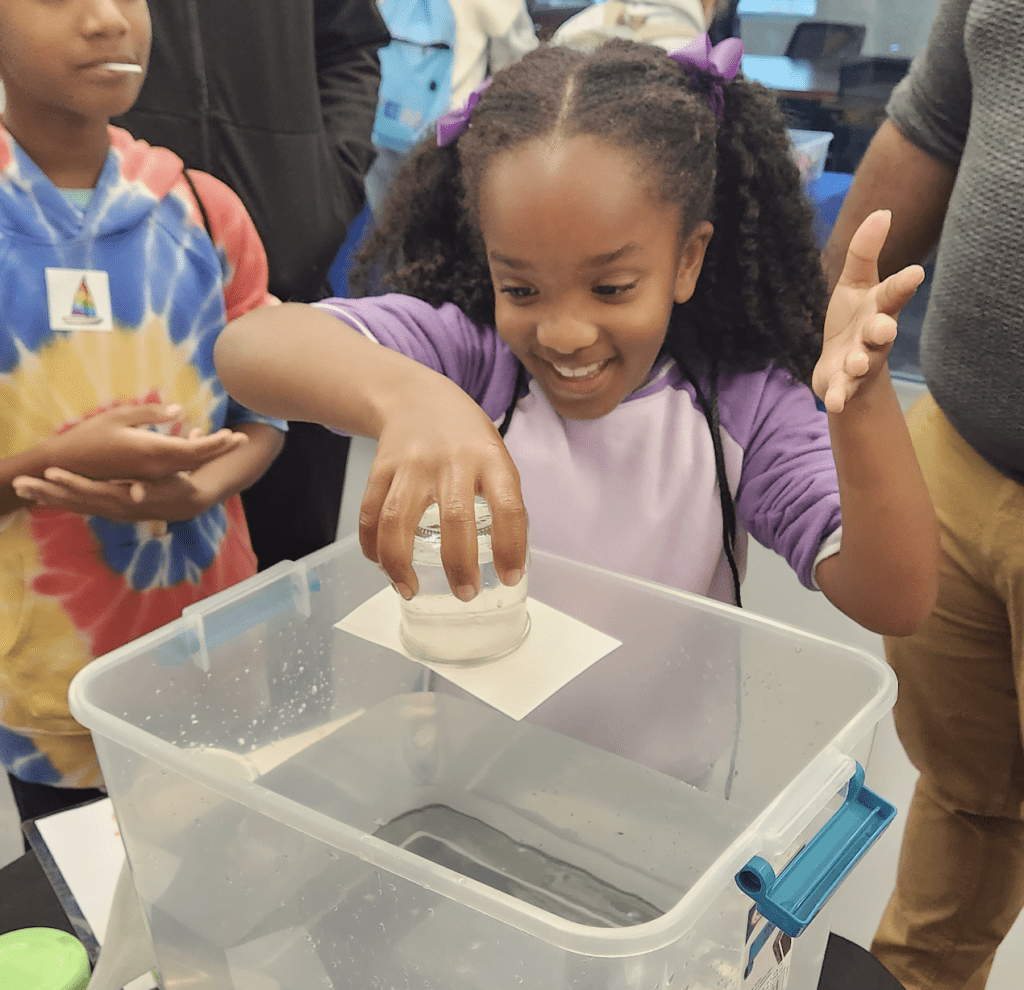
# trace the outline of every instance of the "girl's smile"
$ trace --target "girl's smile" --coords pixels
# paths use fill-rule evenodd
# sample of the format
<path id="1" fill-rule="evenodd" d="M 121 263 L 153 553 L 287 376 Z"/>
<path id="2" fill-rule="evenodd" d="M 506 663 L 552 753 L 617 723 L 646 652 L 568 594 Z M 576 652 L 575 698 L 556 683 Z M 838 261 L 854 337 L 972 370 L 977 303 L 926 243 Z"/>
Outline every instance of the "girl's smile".
<path id="1" fill-rule="evenodd" d="M 645 186 L 635 162 L 622 149 L 590 136 L 537 139 L 498 156 L 484 175 L 480 195 L 480 218 L 496 298 L 496 330 L 542 387 L 557 413 L 569 419 L 590 419 L 605 415 L 645 381 L 663 345 L 673 304 L 691 297 L 712 229 L 708 222 L 700 223 L 685 241 L 681 238 L 679 208 L 663 202 Z"/>
<path id="2" fill-rule="evenodd" d="M 601 391 L 607 384 L 607 380 L 612 370 L 613 357 L 597 363 L 575 367 L 559 362 L 546 362 L 552 374 L 539 377 L 540 383 L 547 393 L 562 398 L 567 402 L 577 401 L 593 396 Z"/>

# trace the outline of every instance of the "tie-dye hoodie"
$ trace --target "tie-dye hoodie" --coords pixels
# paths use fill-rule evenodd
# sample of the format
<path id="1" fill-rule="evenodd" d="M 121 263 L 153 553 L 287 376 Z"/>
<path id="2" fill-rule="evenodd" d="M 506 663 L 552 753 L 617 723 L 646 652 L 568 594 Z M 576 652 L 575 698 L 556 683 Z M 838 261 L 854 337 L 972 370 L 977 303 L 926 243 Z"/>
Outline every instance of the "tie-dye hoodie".
<path id="1" fill-rule="evenodd" d="M 191 173 L 215 234 L 215 250 L 174 153 L 133 139 L 127 132 L 111 127 L 111 149 L 87 207 L 78 209 L 38 168 L 5 130 L 0 136 L 0 458 L 17 455 L 98 412 L 118 405 L 154 402 L 181 404 L 189 427 L 210 431 L 248 421 L 270 422 L 231 401 L 214 373 L 213 344 L 226 321 L 268 301 L 266 257 L 255 230 L 237 197 L 223 184 L 204 173 Z M 190 521 L 170 524 L 163 536 L 149 523 L 129 524 L 48 509 L 21 509 L 0 518 L 0 762 L 22 780 L 60 786 L 89 787 L 102 783 L 89 735 L 69 714 L 66 697 L 69 681 L 88 661 L 179 616 L 183 607 L 252 575 L 256 568 L 238 496 Z M 108 272 L 113 331 L 53 331 L 47 304 L 46 268 Z"/>

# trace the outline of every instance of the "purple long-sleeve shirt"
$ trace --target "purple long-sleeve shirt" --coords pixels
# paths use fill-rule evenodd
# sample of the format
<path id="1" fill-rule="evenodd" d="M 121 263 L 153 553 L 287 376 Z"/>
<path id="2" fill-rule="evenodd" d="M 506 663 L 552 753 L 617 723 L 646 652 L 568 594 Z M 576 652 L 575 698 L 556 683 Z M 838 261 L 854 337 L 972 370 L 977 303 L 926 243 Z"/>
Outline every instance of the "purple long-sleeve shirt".
<path id="1" fill-rule="evenodd" d="M 566 420 L 556 413 L 535 380 L 517 405 L 504 441 L 518 469 L 530 522 L 530 545 L 581 561 L 731 602 L 732 582 L 722 542 L 722 519 L 710 431 L 693 388 L 670 357 L 658 360 L 646 383 L 607 415 L 595 420 Z M 818 410 L 810 390 L 779 368 L 720 376 L 719 406 L 727 473 L 738 516 L 737 560 L 745 564 L 747 534 L 786 557 L 804 585 L 812 588 L 815 561 L 838 548 L 840 513 L 838 485 L 825 414 Z M 328 299 L 318 305 L 368 337 L 445 375 L 465 390 L 495 422 L 501 421 L 512 398 L 517 368 L 515 357 L 492 328 L 476 326 L 458 307 L 448 303 L 437 308 L 411 296 L 389 295 L 355 300 Z"/>

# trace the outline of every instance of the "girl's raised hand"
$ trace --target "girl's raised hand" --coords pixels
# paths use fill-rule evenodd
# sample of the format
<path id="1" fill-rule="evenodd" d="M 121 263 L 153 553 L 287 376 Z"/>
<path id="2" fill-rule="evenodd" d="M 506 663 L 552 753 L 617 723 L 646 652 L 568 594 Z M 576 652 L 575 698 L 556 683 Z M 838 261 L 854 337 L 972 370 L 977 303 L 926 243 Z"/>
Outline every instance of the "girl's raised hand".
<path id="1" fill-rule="evenodd" d="M 149 404 L 117 407 L 92 416 L 53 438 L 48 451 L 50 463 L 54 466 L 93 480 L 106 480 L 123 478 L 154 481 L 172 476 L 178 472 L 194 470 L 246 442 L 246 435 L 225 429 L 202 437 L 195 429 L 188 437 L 167 435 L 149 428 L 177 421 L 181 414 L 180 407 Z"/>
<path id="2" fill-rule="evenodd" d="M 898 314 L 913 296 L 924 277 L 923 269 L 917 265 L 909 266 L 880 283 L 878 276 L 878 257 L 887 236 L 891 219 L 891 212 L 883 210 L 870 214 L 861 224 L 851 241 L 842 273 L 831 298 L 826 317 L 822 353 L 813 372 L 812 387 L 830 413 L 839 413 L 858 392 L 867 388 L 879 375 L 896 335 Z"/>
<path id="3" fill-rule="evenodd" d="M 440 376 L 431 376 L 430 386 L 407 396 L 388 414 L 378 439 L 377 452 L 359 513 L 359 537 L 364 554 L 381 566 L 403 597 L 410 598 L 419 590 L 411 561 L 415 529 L 426 507 L 435 501 L 440 508 L 442 560 L 452 592 L 463 601 L 471 600 L 480 590 L 474 497 L 483 494 L 491 508 L 493 561 L 499 578 L 508 587 L 518 583 L 525 567 L 527 526 L 518 473 L 498 432 L 481 408 L 455 384 Z"/>

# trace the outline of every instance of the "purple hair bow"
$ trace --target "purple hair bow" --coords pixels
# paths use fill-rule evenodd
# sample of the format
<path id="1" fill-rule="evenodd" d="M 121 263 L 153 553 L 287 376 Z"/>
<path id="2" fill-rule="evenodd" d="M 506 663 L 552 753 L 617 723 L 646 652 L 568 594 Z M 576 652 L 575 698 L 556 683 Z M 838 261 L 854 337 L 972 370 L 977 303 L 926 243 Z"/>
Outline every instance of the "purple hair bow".
<path id="1" fill-rule="evenodd" d="M 471 115 L 482 94 L 490 84 L 491 80 L 489 76 L 471 92 L 466 102 L 462 107 L 446 112 L 437 121 L 436 127 L 437 143 L 439 147 L 446 147 L 456 142 L 468 127 Z"/>
<path id="2" fill-rule="evenodd" d="M 684 47 L 669 53 L 670 57 L 686 70 L 690 75 L 703 74 L 711 76 L 715 83 L 708 95 L 710 106 L 720 124 L 724 118 L 724 98 L 722 84 L 734 78 L 739 70 L 743 53 L 743 42 L 737 38 L 728 38 L 713 47 L 707 33 L 696 37 Z"/>

